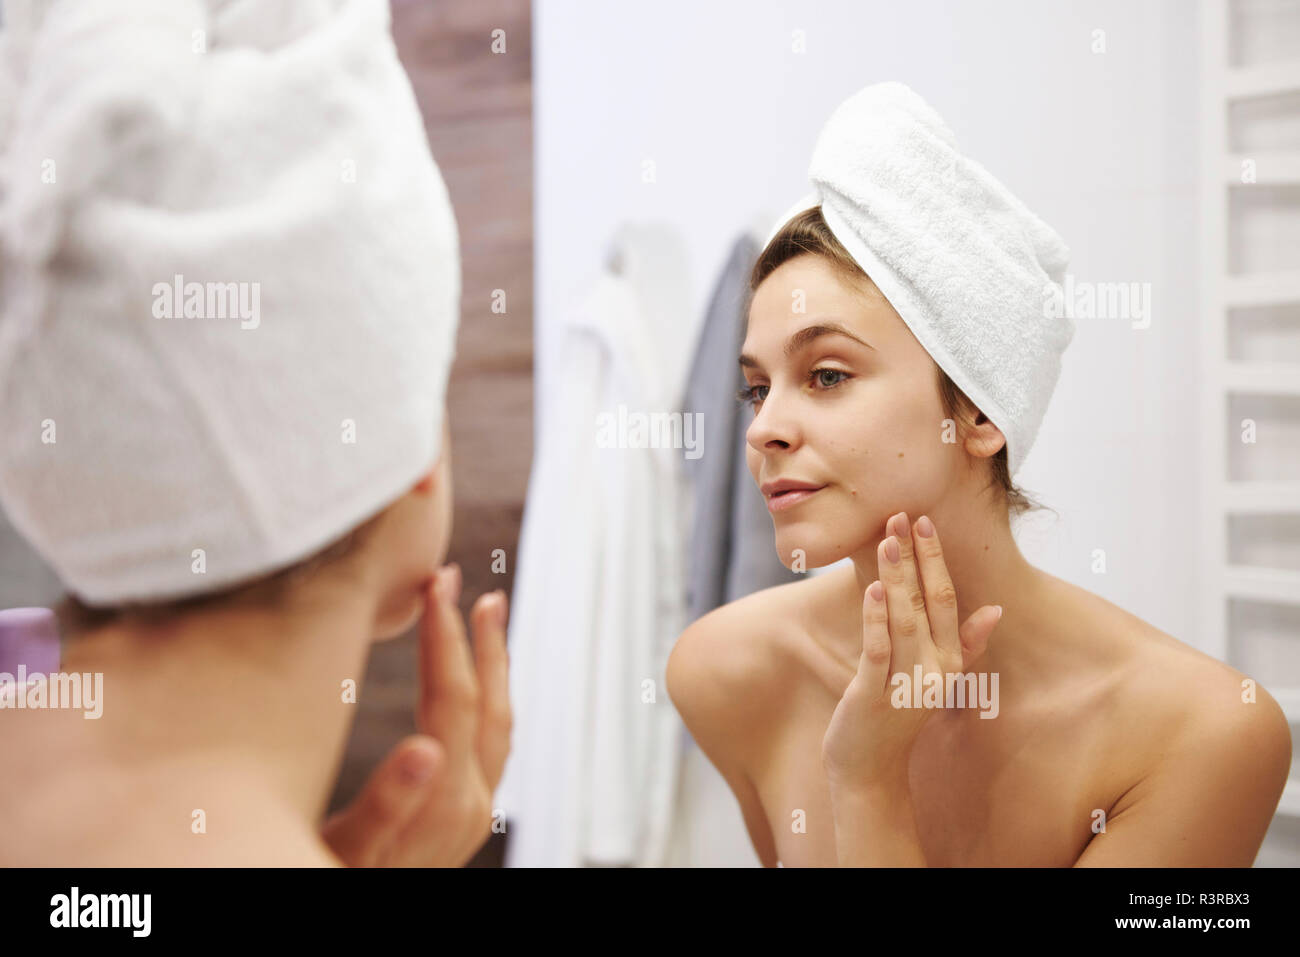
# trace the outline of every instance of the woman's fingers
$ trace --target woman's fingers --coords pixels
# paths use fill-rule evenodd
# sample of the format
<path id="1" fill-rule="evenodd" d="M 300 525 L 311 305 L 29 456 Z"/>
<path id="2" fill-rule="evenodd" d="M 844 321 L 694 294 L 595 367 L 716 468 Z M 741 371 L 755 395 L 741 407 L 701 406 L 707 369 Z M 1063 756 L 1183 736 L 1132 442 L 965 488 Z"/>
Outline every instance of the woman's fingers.
<path id="1" fill-rule="evenodd" d="M 955 662 L 962 658 L 963 651 L 958 626 L 957 596 L 945 563 L 938 534 L 932 521 L 923 514 L 912 527 L 915 533 L 913 541 L 920 574 L 930 632 L 935 644 L 948 661 Z"/>
<path id="2" fill-rule="evenodd" d="M 331 817 L 322 829 L 322 835 L 336 855 L 350 866 L 379 866 L 384 864 L 398 835 L 420 812 L 428 797 L 430 784 L 445 766 L 446 756 L 437 741 L 423 735 L 412 735 L 403 740 L 372 773 L 357 798 L 348 806 Z"/>
<path id="3" fill-rule="evenodd" d="M 962 649 L 963 670 L 967 670 L 984 654 L 991 634 L 1002 617 L 1002 607 L 998 605 L 984 606 L 972 613 L 962 625 L 959 632 Z"/>
<path id="4" fill-rule="evenodd" d="M 421 692 L 416 721 L 421 731 L 437 739 L 446 751 L 451 765 L 457 769 L 474 756 L 477 746 L 477 730 L 480 693 L 462 618 L 458 606 L 460 590 L 460 567 L 453 564 L 439 570 L 428 590 L 425 614 L 420 626 Z"/>
<path id="5" fill-rule="evenodd" d="M 925 657 L 926 643 L 931 640 L 924 599 L 913 559 L 912 545 L 905 516 L 900 513 L 887 522 L 886 531 L 891 533 L 881 543 L 878 549 L 878 565 L 881 580 L 885 590 L 889 624 L 894 640 L 894 669 L 908 671 Z"/>
<path id="6" fill-rule="evenodd" d="M 877 580 L 868 587 L 864 595 L 862 615 L 863 619 L 863 652 L 859 667 L 859 674 L 869 690 L 878 696 L 887 693 L 890 679 L 890 667 L 893 654 L 885 592 L 882 583 Z"/>
<path id="7" fill-rule="evenodd" d="M 474 636 L 474 653 L 481 698 L 479 721 L 478 754 L 484 777 L 491 792 L 495 793 L 508 755 L 512 720 L 508 680 L 508 655 L 506 641 L 507 602 L 504 591 L 497 591 L 480 597 L 470 615 Z"/>
<path id="8" fill-rule="evenodd" d="M 472 655 L 459 607 L 460 569 L 455 564 L 439 570 L 425 590 L 426 607 L 420 626 L 420 697 L 416 717 L 421 733 L 404 740 L 374 772 L 357 801 L 328 821 L 322 833 L 343 861 L 361 866 L 410 861 L 438 866 L 460 866 L 481 846 L 491 817 L 490 800 L 502 772 L 508 748 L 510 721 L 504 625 L 505 596 L 501 592 L 481 597 L 471 612 L 475 641 Z"/>

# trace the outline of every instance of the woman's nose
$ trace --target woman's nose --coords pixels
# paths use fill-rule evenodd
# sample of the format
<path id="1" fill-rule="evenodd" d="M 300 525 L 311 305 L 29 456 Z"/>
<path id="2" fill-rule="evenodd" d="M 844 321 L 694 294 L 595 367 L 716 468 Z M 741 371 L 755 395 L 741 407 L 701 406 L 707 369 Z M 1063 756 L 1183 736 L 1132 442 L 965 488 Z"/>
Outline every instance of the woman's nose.
<path id="1" fill-rule="evenodd" d="M 775 447 L 787 449 L 796 444 L 798 432 L 796 425 L 790 414 L 789 403 L 784 402 L 780 397 L 774 398 L 776 392 L 769 388 L 768 396 L 758 409 L 746 432 L 746 441 L 751 447 L 760 452 L 765 452 Z"/>

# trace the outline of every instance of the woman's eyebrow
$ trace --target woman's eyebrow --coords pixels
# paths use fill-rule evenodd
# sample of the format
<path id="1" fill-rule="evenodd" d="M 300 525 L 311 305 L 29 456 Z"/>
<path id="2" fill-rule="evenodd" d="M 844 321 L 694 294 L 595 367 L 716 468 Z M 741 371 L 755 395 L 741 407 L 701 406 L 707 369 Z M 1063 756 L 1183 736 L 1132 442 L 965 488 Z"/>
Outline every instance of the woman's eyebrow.
<path id="1" fill-rule="evenodd" d="M 865 347 L 875 350 L 875 348 L 837 322 L 823 322 L 804 327 L 790 336 L 785 345 L 784 350 L 785 357 L 789 358 L 797 351 L 816 339 L 829 335 L 845 336 Z M 755 358 L 743 352 L 739 358 L 739 363 L 742 368 L 756 368 L 760 365 Z"/>

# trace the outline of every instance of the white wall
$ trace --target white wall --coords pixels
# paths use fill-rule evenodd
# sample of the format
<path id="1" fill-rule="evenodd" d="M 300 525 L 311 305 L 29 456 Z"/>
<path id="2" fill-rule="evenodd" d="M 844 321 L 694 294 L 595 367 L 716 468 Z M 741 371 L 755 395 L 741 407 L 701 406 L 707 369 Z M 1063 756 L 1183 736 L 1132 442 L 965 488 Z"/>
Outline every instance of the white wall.
<path id="1" fill-rule="evenodd" d="M 954 128 L 961 148 L 1002 180 L 1068 241 L 1076 280 L 1151 283 L 1151 328 L 1135 331 L 1126 320 L 1079 320 L 1054 401 L 1018 482 L 1058 511 L 1029 521 L 1019 536 L 1029 560 L 1108 599 L 1183 640 L 1201 646 L 1195 615 L 1196 534 L 1197 180 L 1197 24 L 1195 4 L 1183 2 L 937 2 L 667 0 L 651 5 L 569 0 L 536 0 L 535 16 L 536 282 L 539 355 L 545 356 L 548 328 L 599 267 L 610 235 L 624 219 L 660 219 L 682 231 L 694 265 L 694 315 L 702 315 L 709 288 L 733 238 L 762 212 L 773 218 L 807 191 L 806 166 L 817 131 L 835 105 L 865 84 L 895 78 L 918 90 Z M 794 30 L 805 30 L 806 54 L 791 53 Z M 1094 548 L 1105 550 L 1105 575 L 1092 572 Z M 655 162 L 657 182 L 642 183 L 642 162 Z M 1105 53 L 1092 52 L 1097 29 L 1104 30 Z M 544 358 L 537 383 L 546 388 Z"/>

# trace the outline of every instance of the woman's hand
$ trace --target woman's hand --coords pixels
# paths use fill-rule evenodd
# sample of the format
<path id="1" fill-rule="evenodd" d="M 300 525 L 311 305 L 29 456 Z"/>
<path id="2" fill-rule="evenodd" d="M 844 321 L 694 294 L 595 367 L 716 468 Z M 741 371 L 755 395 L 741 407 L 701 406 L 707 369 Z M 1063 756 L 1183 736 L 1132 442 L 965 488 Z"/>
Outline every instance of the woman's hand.
<path id="1" fill-rule="evenodd" d="M 963 673 L 983 654 L 992 631 L 1001 616 L 1000 606 L 983 606 L 971 614 L 959 630 L 957 619 L 957 598 L 942 555 L 940 543 L 932 522 L 922 515 L 912 539 L 906 514 L 900 512 L 887 522 L 888 535 L 877 550 L 881 578 L 865 591 L 863 607 L 863 649 L 858 670 L 836 707 L 823 742 L 823 765 L 833 789 L 878 789 L 906 795 L 908 761 L 914 741 L 932 709 L 910 706 L 915 665 L 920 664 L 922 675 Z M 893 675 L 905 674 L 908 707 L 895 707 L 891 701 Z"/>
<path id="2" fill-rule="evenodd" d="M 460 569 L 454 565 L 441 569 L 427 588 L 425 613 L 420 626 L 420 698 L 417 710 L 418 733 L 401 741 L 374 772 L 356 801 L 327 820 L 321 835 L 337 856 L 348 866 L 462 866 L 476 853 L 490 835 L 493 818 L 491 800 L 502 774 L 508 752 L 512 720 L 508 692 L 508 658 L 505 640 L 506 598 L 500 591 L 479 597 L 471 612 L 474 640 L 472 661 L 459 608 Z"/>

